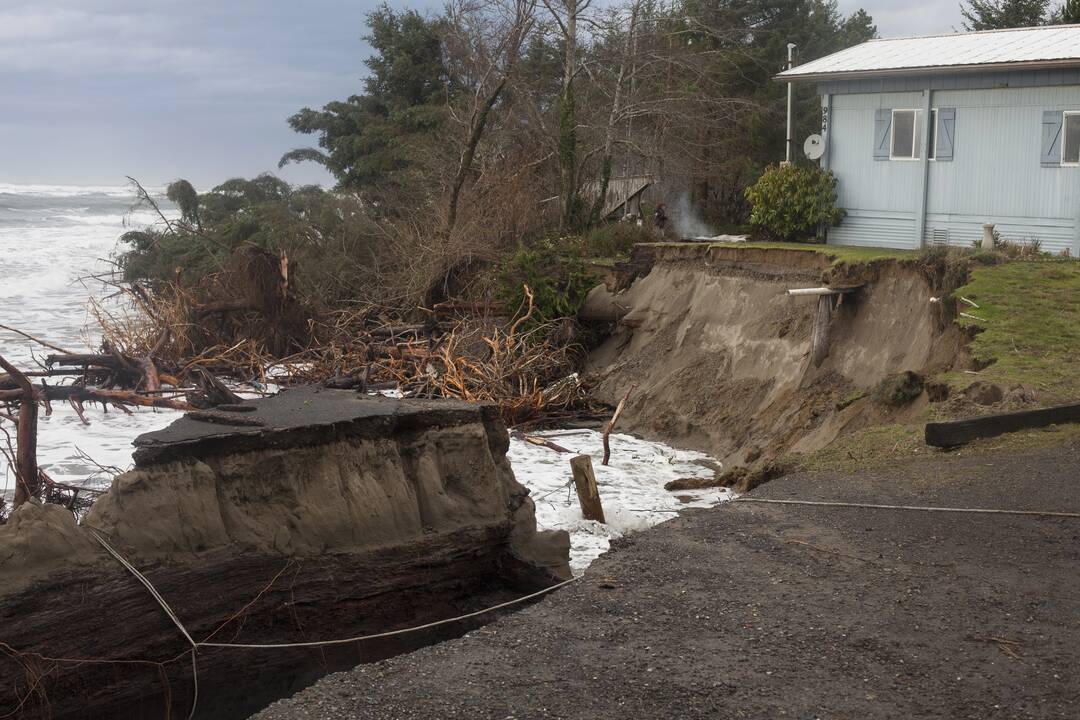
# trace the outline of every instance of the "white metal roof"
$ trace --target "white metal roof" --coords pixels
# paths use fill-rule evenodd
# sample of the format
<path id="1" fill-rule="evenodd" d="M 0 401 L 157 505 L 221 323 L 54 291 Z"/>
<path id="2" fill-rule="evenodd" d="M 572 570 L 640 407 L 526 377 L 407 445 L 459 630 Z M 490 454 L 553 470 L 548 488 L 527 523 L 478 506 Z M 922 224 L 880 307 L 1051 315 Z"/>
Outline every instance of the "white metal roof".
<path id="1" fill-rule="evenodd" d="M 891 74 L 935 73 L 969 70 L 1080 66 L 1080 25 L 1053 26 L 939 35 L 933 36 L 872 40 L 777 74 L 777 80 L 811 80 L 844 77 L 868 77 Z"/>

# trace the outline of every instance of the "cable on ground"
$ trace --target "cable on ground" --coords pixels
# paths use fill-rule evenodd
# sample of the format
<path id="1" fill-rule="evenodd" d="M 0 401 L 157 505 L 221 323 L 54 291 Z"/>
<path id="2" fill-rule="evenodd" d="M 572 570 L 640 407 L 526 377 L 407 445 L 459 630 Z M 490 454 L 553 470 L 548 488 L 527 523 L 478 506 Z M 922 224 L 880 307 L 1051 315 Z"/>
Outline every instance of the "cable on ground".
<path id="1" fill-rule="evenodd" d="M 752 502 L 769 504 L 800 505 L 830 507 L 862 508 L 913 511 L 1016 515 L 1046 517 L 1080 518 L 1080 512 L 1067 512 L 1032 510 L 991 509 L 979 508 L 961 508 L 930 506 L 893 505 L 864 503 L 823 501 L 772 499 L 741 496 L 732 501 L 739 503 Z"/>
<path id="2" fill-rule="evenodd" d="M 98 543 L 144 586 L 185 638 L 191 645 L 191 654 L 194 690 L 191 710 L 188 716 L 189 720 L 194 717 L 198 700 L 198 672 L 196 654 L 201 647 L 259 649 L 278 649 L 316 647 L 345 644 L 394 636 L 428 629 L 465 620 L 534 599 L 579 580 L 581 576 L 574 577 L 530 594 L 473 612 L 412 627 L 342 639 L 293 643 L 232 643 L 195 641 L 164 598 L 147 578 L 95 531 L 91 531 Z"/>

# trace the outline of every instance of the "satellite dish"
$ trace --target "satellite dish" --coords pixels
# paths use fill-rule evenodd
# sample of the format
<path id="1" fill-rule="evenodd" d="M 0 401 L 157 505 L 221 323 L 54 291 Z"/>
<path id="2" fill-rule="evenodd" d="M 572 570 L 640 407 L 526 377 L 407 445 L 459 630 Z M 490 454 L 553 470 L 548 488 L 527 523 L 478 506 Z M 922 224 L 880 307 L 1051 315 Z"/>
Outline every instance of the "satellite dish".
<path id="1" fill-rule="evenodd" d="M 804 153 L 809 160 L 818 160 L 824 155 L 824 141 L 821 135 L 815 134 L 808 136 L 804 143 Z"/>

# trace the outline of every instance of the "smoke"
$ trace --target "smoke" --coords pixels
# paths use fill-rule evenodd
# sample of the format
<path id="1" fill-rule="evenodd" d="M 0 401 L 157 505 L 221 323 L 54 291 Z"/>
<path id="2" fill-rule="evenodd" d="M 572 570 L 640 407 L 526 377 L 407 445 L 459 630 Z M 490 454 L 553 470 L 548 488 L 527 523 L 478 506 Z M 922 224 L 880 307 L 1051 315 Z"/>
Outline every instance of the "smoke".
<path id="1" fill-rule="evenodd" d="M 676 202 L 672 216 L 672 222 L 678 238 L 683 239 L 688 239 L 702 237 L 713 237 L 715 233 L 697 214 L 690 202 L 688 193 L 682 193 Z"/>

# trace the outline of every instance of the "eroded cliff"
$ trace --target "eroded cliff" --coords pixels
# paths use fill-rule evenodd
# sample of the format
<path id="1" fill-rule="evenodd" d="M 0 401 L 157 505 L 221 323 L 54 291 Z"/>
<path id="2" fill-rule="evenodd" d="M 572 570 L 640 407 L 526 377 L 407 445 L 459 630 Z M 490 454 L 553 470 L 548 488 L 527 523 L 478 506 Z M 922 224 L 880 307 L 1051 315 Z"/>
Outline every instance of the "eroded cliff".
<path id="1" fill-rule="evenodd" d="M 927 372 L 952 364 L 963 340 L 936 300 L 935 277 L 915 263 L 881 262 L 841 271 L 831 267 L 824 255 L 811 251 L 684 245 L 651 248 L 653 263 L 627 290 L 615 295 L 600 287 L 591 294 L 585 313 L 616 320 L 612 334 L 590 357 L 589 369 L 598 397 L 613 404 L 632 383 L 637 385 L 620 423 L 626 430 L 710 453 L 730 464 L 742 465 L 824 446 L 849 427 L 879 421 L 881 410 L 866 403 L 845 404 L 844 400 L 901 371 Z M 828 354 L 819 366 L 811 360 L 811 337 L 815 321 L 816 297 L 789 297 L 786 290 L 830 283 L 852 289 L 842 295 L 829 323 Z M 903 412 L 916 412 L 918 403 Z"/>

